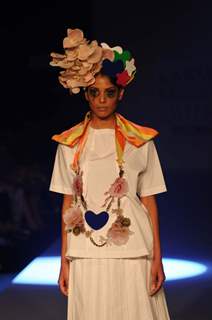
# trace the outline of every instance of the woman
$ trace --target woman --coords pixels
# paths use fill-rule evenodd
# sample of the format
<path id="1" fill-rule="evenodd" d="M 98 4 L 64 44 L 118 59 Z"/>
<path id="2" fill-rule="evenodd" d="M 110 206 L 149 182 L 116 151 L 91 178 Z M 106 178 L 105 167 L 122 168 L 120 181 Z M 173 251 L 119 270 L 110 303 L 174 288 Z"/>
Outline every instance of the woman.
<path id="1" fill-rule="evenodd" d="M 128 51 L 123 51 L 121 47 L 111 48 L 105 44 L 98 45 L 96 41 L 88 43 L 80 29 L 68 30 L 68 34 L 63 43 L 65 55 L 52 53 L 53 60 L 50 65 L 66 68 L 60 73 L 59 82 L 72 93 L 78 93 L 83 86 L 85 92 L 85 98 L 90 108 L 83 121 L 58 135 L 53 135 L 53 140 L 59 142 L 51 181 L 50 190 L 64 194 L 62 210 L 62 233 L 61 268 L 58 282 L 62 293 L 68 297 L 68 320 L 97 320 L 133 320 L 137 319 L 168 320 L 169 316 L 163 286 L 165 278 L 162 262 L 157 205 L 155 194 L 167 191 L 156 149 L 152 139 L 158 134 L 157 130 L 138 125 L 126 119 L 117 112 L 118 103 L 122 100 L 125 88 L 135 75 L 134 60 Z"/>

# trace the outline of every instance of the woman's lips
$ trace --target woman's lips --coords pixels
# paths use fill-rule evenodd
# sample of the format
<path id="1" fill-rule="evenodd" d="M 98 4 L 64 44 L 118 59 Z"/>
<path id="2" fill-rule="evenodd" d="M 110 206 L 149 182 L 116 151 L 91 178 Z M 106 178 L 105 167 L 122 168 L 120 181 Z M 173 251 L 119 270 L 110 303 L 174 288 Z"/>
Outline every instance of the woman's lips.
<path id="1" fill-rule="evenodd" d="M 102 112 L 107 111 L 107 107 L 98 107 L 97 110 Z"/>

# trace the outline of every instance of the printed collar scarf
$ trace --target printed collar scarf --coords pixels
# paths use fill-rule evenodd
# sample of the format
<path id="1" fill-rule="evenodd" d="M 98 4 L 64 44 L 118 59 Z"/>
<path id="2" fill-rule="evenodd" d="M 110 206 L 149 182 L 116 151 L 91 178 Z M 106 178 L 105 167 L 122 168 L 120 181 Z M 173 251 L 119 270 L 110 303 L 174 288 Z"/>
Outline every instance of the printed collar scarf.
<path id="1" fill-rule="evenodd" d="M 159 132 L 152 128 L 139 125 L 125 118 L 120 114 L 116 112 L 115 115 L 115 141 L 116 145 L 117 161 L 120 169 L 122 169 L 124 148 L 127 141 L 138 148 L 159 134 Z M 88 127 L 90 123 L 91 117 L 91 111 L 88 111 L 85 116 L 84 120 L 76 125 L 65 131 L 60 134 L 53 135 L 52 140 L 56 141 L 62 144 L 67 145 L 72 148 L 77 144 L 77 147 L 72 165 L 72 169 L 77 173 L 79 173 L 79 159 L 87 139 L 88 131 Z"/>

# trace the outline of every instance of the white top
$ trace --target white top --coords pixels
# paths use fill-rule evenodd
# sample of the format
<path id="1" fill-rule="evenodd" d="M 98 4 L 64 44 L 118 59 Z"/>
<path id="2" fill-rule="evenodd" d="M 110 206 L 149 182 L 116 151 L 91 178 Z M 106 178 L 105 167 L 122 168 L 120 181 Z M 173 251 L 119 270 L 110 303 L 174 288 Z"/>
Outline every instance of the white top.
<path id="1" fill-rule="evenodd" d="M 71 232 L 67 233 L 67 249 L 66 258 L 77 257 L 110 258 L 129 257 L 135 257 L 147 255 L 152 256 L 153 240 L 153 235 L 150 217 L 147 209 L 140 201 L 139 196 L 147 196 L 167 191 L 160 163 L 155 145 L 153 140 L 150 140 L 142 146 L 138 148 L 132 145 L 127 142 L 125 148 L 123 160 L 124 160 L 124 176 L 127 180 L 129 187 L 129 191 L 126 196 L 121 198 L 121 207 L 123 210 L 123 215 L 131 219 L 131 224 L 128 228 L 135 233 L 130 235 L 127 243 L 121 246 L 113 244 L 108 246 L 97 247 L 82 233 L 76 236 Z M 119 175 L 119 168 L 116 159 L 115 134 L 115 130 L 110 128 L 100 129 L 96 129 L 89 127 L 88 137 L 80 161 L 80 166 L 83 172 L 83 195 L 87 203 L 88 209 L 98 214 L 106 209 L 101 207 L 106 197 L 104 194 Z M 76 147 L 72 148 L 66 145 L 58 144 L 52 176 L 49 190 L 64 194 L 73 194 L 72 187 L 72 183 L 75 173 L 70 167 Z M 100 235 L 106 237 L 106 233 L 116 218 L 116 214 L 111 213 L 107 222 L 100 230 L 95 230 L 92 236 L 98 244 Z M 85 226 L 86 230 L 91 230 L 90 226 L 85 222 Z M 115 200 L 112 208 L 117 208 L 117 203 Z"/>

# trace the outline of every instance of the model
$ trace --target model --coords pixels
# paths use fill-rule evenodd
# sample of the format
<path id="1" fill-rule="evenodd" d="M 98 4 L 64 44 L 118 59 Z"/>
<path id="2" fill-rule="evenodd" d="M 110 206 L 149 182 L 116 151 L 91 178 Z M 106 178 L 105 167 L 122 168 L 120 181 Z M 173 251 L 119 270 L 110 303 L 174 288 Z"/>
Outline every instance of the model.
<path id="1" fill-rule="evenodd" d="M 85 40 L 83 31 L 79 29 L 68 29 L 67 34 L 63 41 L 64 53 L 51 53 L 52 61 L 49 63 L 53 66 L 63 68 L 59 76 L 60 83 L 72 94 L 77 94 L 82 90 L 89 109 L 82 121 L 69 129 L 51 138 L 58 143 L 50 186 L 50 190 L 63 194 L 62 217 L 62 227 L 61 266 L 58 282 L 62 293 L 68 297 L 68 305 L 67 316 L 69 320 L 170 320 L 163 285 L 165 278 L 162 261 L 157 203 L 155 195 L 167 191 L 157 151 L 153 139 L 160 133 L 156 130 L 130 121 L 117 112 L 127 86 L 134 79 L 136 71 L 135 61 L 130 52 L 119 46 L 111 48 L 108 44 Z"/>

